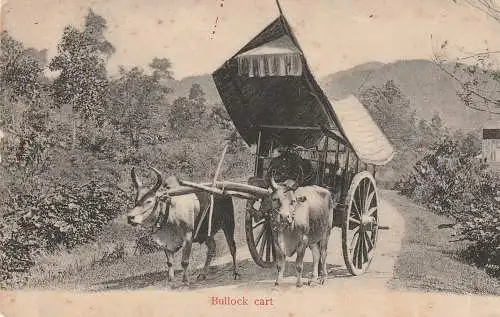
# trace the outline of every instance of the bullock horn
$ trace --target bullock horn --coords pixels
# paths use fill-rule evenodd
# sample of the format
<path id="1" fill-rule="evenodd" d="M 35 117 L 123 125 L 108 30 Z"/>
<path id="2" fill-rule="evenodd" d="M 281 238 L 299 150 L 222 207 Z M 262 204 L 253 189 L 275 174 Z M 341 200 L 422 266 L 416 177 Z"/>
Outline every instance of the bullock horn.
<path id="1" fill-rule="evenodd" d="M 273 189 L 275 190 L 279 187 L 278 186 L 275 180 L 274 181 L 274 176 L 272 176 L 271 179 L 271 184 Z"/>
<path id="2" fill-rule="evenodd" d="M 157 181 L 152 190 L 154 192 L 156 192 L 161 186 L 163 182 L 163 180 L 161 174 L 156 168 L 152 167 L 150 167 L 155 173 L 157 177 Z"/>
<path id="3" fill-rule="evenodd" d="M 133 184 L 135 188 L 135 189 L 139 189 L 142 185 L 141 181 L 139 179 L 136 174 L 135 169 L 135 167 L 132 167 L 131 172 L 131 176 Z"/>

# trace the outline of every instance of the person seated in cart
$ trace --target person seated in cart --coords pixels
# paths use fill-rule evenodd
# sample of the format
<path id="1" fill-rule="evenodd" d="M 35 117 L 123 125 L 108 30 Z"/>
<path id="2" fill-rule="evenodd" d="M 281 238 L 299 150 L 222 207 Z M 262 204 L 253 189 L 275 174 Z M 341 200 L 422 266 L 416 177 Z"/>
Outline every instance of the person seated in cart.
<path id="1" fill-rule="evenodd" d="M 266 180 L 269 184 L 271 177 L 274 177 L 275 181 L 280 182 L 286 181 L 288 179 L 294 180 L 301 186 L 312 185 L 313 177 L 315 173 L 312 163 L 308 160 L 301 157 L 299 153 L 293 147 L 287 146 L 278 146 L 272 150 L 272 158 L 266 174 Z"/>

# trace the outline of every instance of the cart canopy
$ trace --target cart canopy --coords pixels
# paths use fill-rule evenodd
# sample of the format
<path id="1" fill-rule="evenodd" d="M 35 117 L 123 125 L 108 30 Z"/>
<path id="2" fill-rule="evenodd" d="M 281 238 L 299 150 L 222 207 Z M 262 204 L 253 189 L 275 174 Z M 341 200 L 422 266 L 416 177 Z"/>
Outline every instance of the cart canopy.
<path id="1" fill-rule="evenodd" d="M 257 143 L 260 130 L 263 138 L 272 136 L 284 145 L 297 145 L 308 147 L 316 145 L 325 132 L 351 147 L 363 162 L 380 166 L 391 160 L 394 154 L 392 146 L 372 118 L 367 110 L 353 95 L 339 102 L 329 98 L 315 78 L 306 60 L 304 53 L 280 7 L 280 15 L 239 51 L 212 74 L 220 96 L 239 133 L 249 145 Z M 284 129 L 284 127 L 298 127 L 303 129 Z M 261 130 L 263 127 L 274 128 Z"/>

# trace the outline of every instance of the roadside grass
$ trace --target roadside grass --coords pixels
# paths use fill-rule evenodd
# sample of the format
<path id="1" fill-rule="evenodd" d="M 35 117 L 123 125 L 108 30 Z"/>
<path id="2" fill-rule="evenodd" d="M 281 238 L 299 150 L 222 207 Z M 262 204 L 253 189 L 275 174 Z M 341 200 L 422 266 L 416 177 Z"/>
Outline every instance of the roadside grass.
<path id="1" fill-rule="evenodd" d="M 90 285 L 99 283 L 107 279 L 116 279 L 145 272 L 150 272 L 151 268 L 159 272 L 166 271 L 166 259 L 163 251 L 157 251 L 146 254 L 139 254 L 136 249 L 136 240 L 141 234 L 140 230 L 126 224 L 123 214 L 105 226 L 95 241 L 77 247 L 71 250 L 63 250 L 49 254 L 43 254 L 38 257 L 37 263 L 31 270 L 27 284 L 22 288 L 35 289 L 67 289 L 71 290 L 88 289 Z M 235 239 L 238 248 L 246 243 L 244 225 L 245 213 L 244 213 L 246 201 L 234 198 L 235 214 Z M 194 243 L 191 258 L 191 265 L 192 269 L 204 263 L 206 255 L 206 247 Z M 219 232 L 215 237 L 217 245 L 216 257 L 230 253 L 223 233 Z M 180 259 L 181 253 L 179 250 L 174 260 L 174 265 L 176 269 L 180 268 Z"/>
<path id="2" fill-rule="evenodd" d="M 500 280 L 491 277 L 485 272 L 461 259 L 460 255 L 467 245 L 467 241 L 453 242 L 457 239 L 452 228 L 438 229 L 439 224 L 449 224 L 453 221 L 444 216 L 435 214 L 417 205 L 394 191 L 387 191 L 384 196 L 399 210 L 405 221 L 405 235 L 402 242 L 401 250 L 394 269 L 394 276 L 389 286 L 394 289 L 403 290 L 439 291 L 463 294 L 500 295 Z"/>

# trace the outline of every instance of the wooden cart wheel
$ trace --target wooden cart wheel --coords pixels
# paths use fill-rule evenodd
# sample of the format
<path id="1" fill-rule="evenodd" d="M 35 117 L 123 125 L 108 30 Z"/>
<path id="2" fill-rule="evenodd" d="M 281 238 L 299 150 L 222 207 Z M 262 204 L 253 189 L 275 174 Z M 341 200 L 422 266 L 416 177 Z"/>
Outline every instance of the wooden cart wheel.
<path id="1" fill-rule="evenodd" d="M 377 242 L 379 218 L 378 215 L 378 199 L 375 181 L 372 175 L 366 171 L 356 174 L 352 181 L 346 197 L 344 215 L 342 227 L 342 244 L 344 261 L 350 273 L 355 276 L 363 274 L 368 268 L 373 258 L 375 247 Z"/>
<path id="2" fill-rule="evenodd" d="M 274 239 L 272 233 L 269 210 L 267 210 L 254 201 L 248 199 L 247 204 L 245 220 L 245 228 L 248 247 L 251 255 L 255 263 L 261 267 L 266 268 L 272 268 L 275 264 L 275 254 Z"/>

